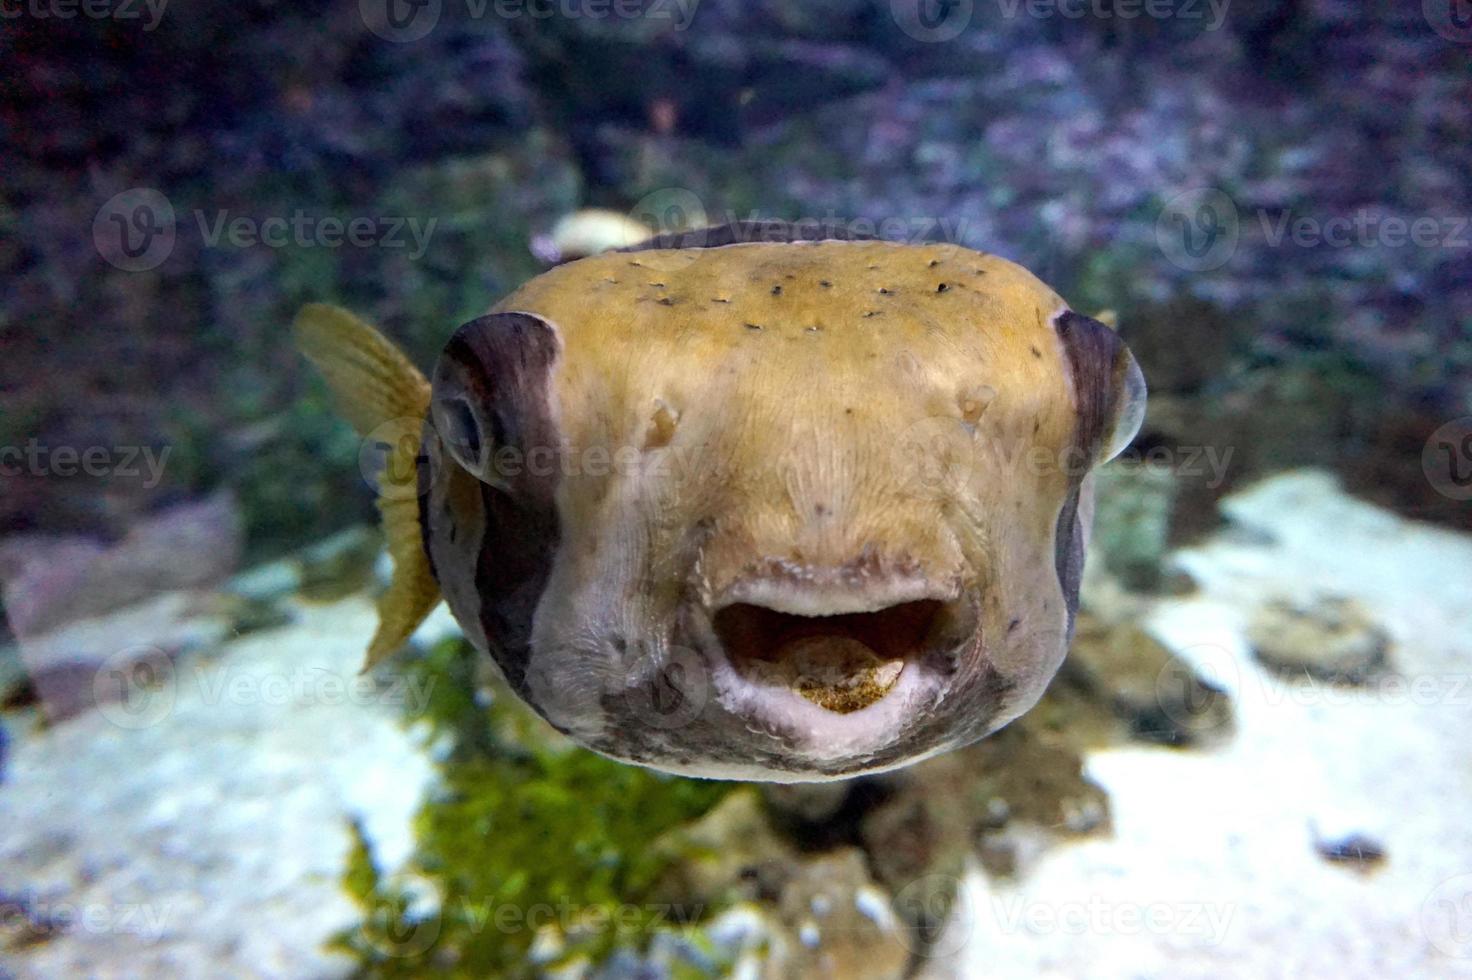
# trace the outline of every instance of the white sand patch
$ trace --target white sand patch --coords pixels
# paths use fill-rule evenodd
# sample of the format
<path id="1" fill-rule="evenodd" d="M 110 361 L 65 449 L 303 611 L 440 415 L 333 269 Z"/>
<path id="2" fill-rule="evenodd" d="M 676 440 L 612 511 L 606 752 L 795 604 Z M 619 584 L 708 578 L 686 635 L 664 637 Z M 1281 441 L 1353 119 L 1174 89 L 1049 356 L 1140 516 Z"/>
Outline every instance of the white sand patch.
<path id="1" fill-rule="evenodd" d="M 1472 538 L 1405 520 L 1345 496 L 1327 474 L 1304 472 L 1278 476 L 1230 499 L 1224 508 L 1236 526 L 1178 557 L 1203 588 L 1197 596 L 1162 602 L 1149 622 L 1153 632 L 1234 693 L 1238 730 L 1220 749 L 1204 751 L 1127 747 L 1096 752 L 1088 759 L 1088 773 L 1110 793 L 1115 827 L 1113 838 L 1058 847 L 1015 884 L 996 883 L 973 870 L 944 945 L 960 950 L 929 963 L 928 977 L 1472 977 Z M 1271 596 L 1306 597 L 1321 591 L 1358 598 L 1392 633 L 1395 679 L 1359 690 L 1283 680 L 1262 670 L 1242 638 L 1254 605 Z M 1327 836 L 1361 831 L 1384 845 L 1388 860 L 1368 876 L 1325 861 L 1314 850 L 1314 827 Z"/>
<path id="2" fill-rule="evenodd" d="M 131 711 L 117 704 L 17 740 L 0 788 L 0 894 L 12 917 L 16 898 L 31 900 L 42 915 L 71 919 L 63 936 L 6 953 L 6 966 L 27 977 L 334 976 L 346 973 L 352 961 L 320 949 L 326 937 L 357 922 L 360 915 L 340 886 L 351 818 L 361 820 L 378 856 L 391 867 L 404 861 L 412 846 L 410 821 L 431 774 L 430 764 L 401 725 L 398 701 L 414 692 L 366 688 L 356 675 L 375 616 L 367 600 L 354 599 L 333 605 L 301 607 L 301 621 L 285 629 L 247 636 L 211 657 L 184 657 L 164 685 L 131 701 Z"/>

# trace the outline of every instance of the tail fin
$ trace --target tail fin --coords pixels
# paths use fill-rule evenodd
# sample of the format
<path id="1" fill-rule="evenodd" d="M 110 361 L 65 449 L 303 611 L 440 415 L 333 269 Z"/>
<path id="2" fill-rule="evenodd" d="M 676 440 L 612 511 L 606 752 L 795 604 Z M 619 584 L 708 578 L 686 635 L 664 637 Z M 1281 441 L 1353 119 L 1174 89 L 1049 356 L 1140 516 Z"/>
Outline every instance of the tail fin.
<path id="1" fill-rule="evenodd" d="M 369 646 L 363 668 L 366 672 L 401 647 L 441 598 L 423 547 L 419 517 L 416 464 L 420 429 L 429 409 L 430 386 L 427 380 L 393 344 L 372 327 L 340 307 L 310 303 L 296 316 L 295 331 L 298 348 L 323 374 L 341 412 L 362 437 L 380 437 L 392 422 L 395 432 L 383 470 L 378 479 L 378 504 L 394 569 L 390 585 L 378 601 L 379 626 Z"/>

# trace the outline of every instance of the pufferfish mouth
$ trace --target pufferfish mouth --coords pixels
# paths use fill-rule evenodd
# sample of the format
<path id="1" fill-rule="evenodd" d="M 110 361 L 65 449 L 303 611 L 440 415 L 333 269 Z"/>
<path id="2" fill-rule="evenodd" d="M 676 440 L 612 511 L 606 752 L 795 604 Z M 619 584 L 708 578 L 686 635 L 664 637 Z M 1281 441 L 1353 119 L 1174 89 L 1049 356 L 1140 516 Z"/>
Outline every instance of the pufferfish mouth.
<path id="1" fill-rule="evenodd" d="M 748 681 L 761 687 L 786 689 L 831 712 L 845 714 L 866 708 L 884 698 L 895 686 L 904 670 L 928 650 L 934 649 L 947 629 L 947 604 L 938 599 L 928 598 L 895 603 L 872 611 L 825 614 L 798 614 L 744 601 L 720 608 L 713 617 L 713 628 L 732 667 Z"/>

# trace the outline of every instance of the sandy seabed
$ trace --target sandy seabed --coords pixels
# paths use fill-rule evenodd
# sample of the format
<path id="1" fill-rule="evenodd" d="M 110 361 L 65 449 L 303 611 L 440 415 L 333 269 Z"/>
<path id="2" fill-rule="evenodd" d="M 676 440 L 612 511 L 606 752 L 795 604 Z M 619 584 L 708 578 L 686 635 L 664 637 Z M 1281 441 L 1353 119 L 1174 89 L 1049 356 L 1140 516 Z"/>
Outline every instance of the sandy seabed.
<path id="1" fill-rule="evenodd" d="M 1344 495 L 1328 474 L 1304 471 L 1272 478 L 1224 502 L 1231 527 L 1175 557 L 1202 588 L 1194 596 L 1160 603 L 1148 622 L 1152 632 L 1234 697 L 1237 731 L 1214 750 L 1181 752 L 1147 747 L 1110 748 L 1089 755 L 1086 772 L 1110 793 L 1114 834 L 1048 851 L 1015 885 L 969 874 L 957 912 L 923 977 L 945 977 L 1472 977 L 1472 538 L 1403 519 Z M 1394 638 L 1391 675 L 1357 689 L 1291 680 L 1264 671 L 1244 640 L 1248 616 L 1264 599 L 1350 596 L 1363 604 Z M 1384 846 L 1383 866 L 1366 874 L 1319 857 L 1313 841 L 1361 832 Z"/>

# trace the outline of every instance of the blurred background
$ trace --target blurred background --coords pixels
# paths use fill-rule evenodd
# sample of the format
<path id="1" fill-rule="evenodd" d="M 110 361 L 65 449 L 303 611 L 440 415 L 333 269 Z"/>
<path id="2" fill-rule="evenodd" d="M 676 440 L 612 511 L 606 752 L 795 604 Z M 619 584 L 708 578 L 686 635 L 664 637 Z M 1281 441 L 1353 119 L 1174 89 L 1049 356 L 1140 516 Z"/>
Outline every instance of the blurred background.
<path id="1" fill-rule="evenodd" d="M 707 976 L 1214 975 L 1233 963 L 1260 975 L 1472 973 L 1472 844 L 1468 841 L 1472 483 L 1472 8 L 1463 0 L 1371 4 L 1330 0 L 315 0 L 8 0 L 0 9 L 0 488 L 0 683 L 0 972 L 113 974 Z M 524 717 L 499 714 L 448 621 L 432 622 L 402 669 L 354 688 L 382 563 L 361 445 L 291 344 L 289 322 L 303 302 L 335 301 L 380 326 L 427 368 L 452 329 L 575 248 L 586 209 L 607 209 L 658 231 L 752 217 L 843 224 L 899 241 L 949 240 L 1023 263 L 1084 312 L 1113 311 L 1152 388 L 1145 429 L 1105 480 L 1081 648 L 1033 724 L 895 780 L 806 795 L 663 780 L 566 749 Z M 628 930 L 587 928 L 584 912 L 622 904 L 644 910 Z M 683 933 L 649 921 L 649 904 L 690 914 Z M 486 912 L 519 909 L 515 927 L 486 927 Z M 571 850 L 587 863 L 535 874 Z M 564 909 L 537 928 L 527 910 Z"/>

